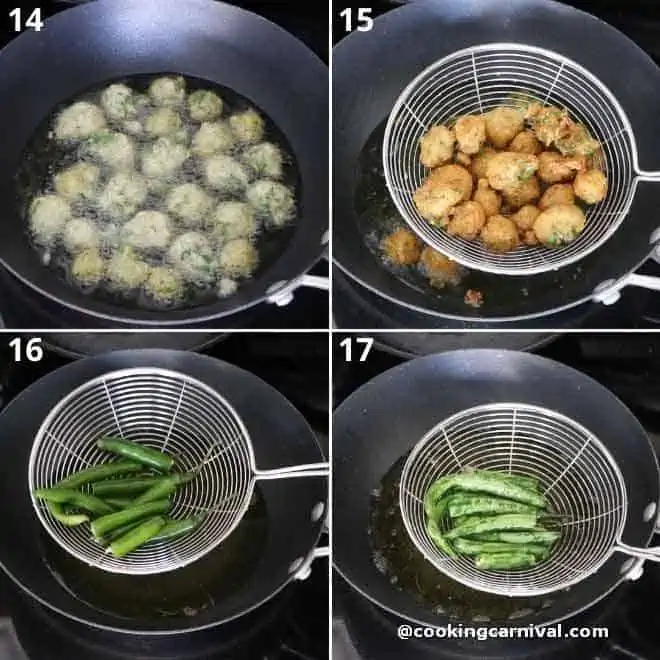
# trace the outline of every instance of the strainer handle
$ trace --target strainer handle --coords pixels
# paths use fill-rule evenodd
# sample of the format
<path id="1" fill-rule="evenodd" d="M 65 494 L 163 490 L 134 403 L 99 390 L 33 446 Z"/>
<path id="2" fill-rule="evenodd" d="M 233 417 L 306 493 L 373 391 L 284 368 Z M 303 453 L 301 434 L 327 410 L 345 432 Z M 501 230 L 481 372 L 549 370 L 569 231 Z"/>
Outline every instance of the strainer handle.
<path id="1" fill-rule="evenodd" d="M 316 463 L 314 464 L 306 464 L 269 470 L 255 470 L 255 478 L 258 480 L 273 480 L 289 478 L 312 477 L 329 476 L 329 463 Z"/>
<path id="2" fill-rule="evenodd" d="M 627 545 L 621 542 L 618 542 L 614 549 L 627 555 L 646 560 L 660 562 L 660 547 L 641 548 Z"/>
<path id="3" fill-rule="evenodd" d="M 637 169 L 637 178 L 642 181 L 655 182 L 660 182 L 660 172 L 650 171 L 646 171 Z"/>

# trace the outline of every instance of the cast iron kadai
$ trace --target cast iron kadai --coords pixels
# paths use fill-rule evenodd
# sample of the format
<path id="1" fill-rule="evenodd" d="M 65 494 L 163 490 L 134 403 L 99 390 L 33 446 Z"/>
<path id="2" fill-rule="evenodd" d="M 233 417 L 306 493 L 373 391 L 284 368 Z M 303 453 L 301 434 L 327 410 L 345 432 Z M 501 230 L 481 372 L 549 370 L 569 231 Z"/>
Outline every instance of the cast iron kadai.
<path id="1" fill-rule="evenodd" d="M 328 237 L 328 155 L 326 110 L 328 106 L 327 67 L 308 48 L 289 33 L 257 15 L 226 3 L 202 0 L 97 0 L 61 12 L 46 21 L 42 31 L 26 30 L 0 52 L 0 92 L 4 98 L 18 101 L 4 104 L 0 112 L 3 148 L 0 158 L 0 200 L 4 209 L 4 239 L 0 248 L 0 263 L 14 276 L 40 294 L 71 309 L 109 321 L 127 324 L 170 326 L 202 323 L 245 310 L 260 303 L 287 304 L 298 285 L 327 288 L 328 280 L 305 274 L 323 255 Z M 25 146 L 39 124 L 60 103 L 106 81 L 141 74 L 152 74 L 176 72 L 230 88 L 253 102 L 271 118 L 287 138 L 296 160 L 300 178 L 298 198 L 300 212 L 294 233 L 284 253 L 263 274 L 242 286 L 236 294 L 208 305 L 185 309 L 164 311 L 122 307 L 77 291 L 44 267 L 30 243 L 16 201 L 15 176 L 22 161 Z"/>
<path id="2" fill-rule="evenodd" d="M 616 551 L 639 558 L 660 561 L 660 548 L 632 548 L 619 540 L 627 517 L 655 516 L 655 508 L 641 512 L 629 510 L 626 483 L 619 467 L 605 445 L 584 426 L 552 410 L 518 403 L 494 403 L 469 408 L 441 421 L 422 438 L 409 455 L 402 470 L 400 486 L 400 508 L 404 525 L 415 546 L 436 568 L 455 580 L 473 589 L 509 596 L 534 597 L 569 588 L 595 573 Z M 561 516 L 558 521 L 561 538 L 553 545 L 549 558 L 532 568 L 514 571 L 489 571 L 477 569 L 473 559 L 465 556 L 450 557 L 438 549 L 426 532 L 423 501 L 428 488 L 440 477 L 468 468 L 527 475 L 538 480 L 550 509 Z M 446 521 L 439 521 L 439 529 L 445 533 Z"/>
<path id="3" fill-rule="evenodd" d="M 43 558 L 43 544 L 50 541 L 33 510 L 27 476 L 32 439 L 36 436 L 43 421 L 61 400 L 63 395 L 91 382 L 128 369 L 151 373 L 155 370 L 165 370 L 217 392 L 230 405 L 249 433 L 255 462 L 262 470 L 275 470 L 283 466 L 318 464 L 324 460 L 315 436 L 303 417 L 279 392 L 249 372 L 210 357 L 188 352 L 155 349 L 117 351 L 75 361 L 46 375 L 18 395 L 0 414 L 0 463 L 3 473 L 0 482 L 0 500 L 9 504 L 3 510 L 3 533 L 0 537 L 0 565 L 19 587 L 45 607 L 85 625 L 132 634 L 175 634 L 210 628 L 238 618 L 265 603 L 290 583 L 308 577 L 314 557 L 327 556 L 327 548 L 315 547 L 323 530 L 327 498 L 327 478 L 322 476 L 259 482 L 268 515 L 268 531 L 261 557 L 252 574 L 236 589 L 195 616 L 162 617 L 127 619 L 87 604 L 63 587 Z M 181 427 L 171 436 L 176 448 L 181 445 L 180 430 L 191 432 L 188 427 Z M 127 433 L 131 427 L 125 409 L 120 420 Z M 143 398 L 141 413 L 151 419 L 155 406 L 151 404 L 145 414 Z M 164 417 L 155 416 L 156 429 L 162 429 Z M 112 579 L 137 579 L 141 576 L 117 576 Z M 214 428 L 211 419 L 201 430 Z M 175 409 L 169 408 L 170 422 Z M 149 576 L 155 581 L 165 576 Z M 213 493 L 203 495 L 210 500 Z M 132 389 L 127 398 L 133 399 Z"/>
<path id="4" fill-rule="evenodd" d="M 169 542 L 148 544 L 124 557 L 117 558 L 105 552 L 105 548 L 91 537 L 86 525 L 67 527 L 56 520 L 42 501 L 32 497 L 32 504 L 41 523 L 54 541 L 79 560 L 101 570 L 132 575 L 146 575 L 171 571 L 187 566 L 206 555 L 227 538 L 241 521 L 250 504 L 257 481 L 328 475 L 328 464 L 322 463 L 264 471 L 257 469 L 250 434 L 243 421 L 225 398 L 202 382 L 180 373 L 158 368 L 135 368 L 116 371 L 95 378 L 72 391 L 57 404 L 42 423 L 31 450 L 28 469 L 28 483 L 31 493 L 40 488 L 49 488 L 78 471 L 108 460 L 96 446 L 96 438 L 121 437 L 175 456 L 178 471 L 195 473 L 194 483 L 177 491 L 168 516 L 175 520 L 202 513 L 205 519 L 193 532 Z"/>
<path id="5" fill-rule="evenodd" d="M 520 460 L 523 472 L 543 474 L 543 482 L 565 464 L 565 455 L 582 440 L 586 460 L 604 456 L 599 449 L 575 430 L 587 429 L 609 453 L 608 470 L 600 483 L 617 485 L 609 490 L 610 505 L 617 495 L 623 511 L 612 513 L 610 524 L 594 528 L 604 545 L 599 554 L 597 569 L 586 575 L 586 569 L 595 567 L 594 549 L 579 559 L 580 578 L 569 589 L 554 591 L 547 607 L 516 619 L 496 622 L 498 626 L 545 625 L 568 619 L 608 596 L 618 585 L 641 574 L 643 561 L 611 551 L 615 531 L 619 542 L 636 549 L 647 547 L 656 528 L 657 508 L 660 497 L 660 476 L 655 452 L 643 429 L 629 410 L 608 390 L 578 371 L 548 359 L 526 353 L 475 348 L 418 358 L 379 375 L 347 398 L 334 412 L 333 479 L 334 564 L 339 572 L 352 587 L 388 612 L 421 625 L 444 626 L 450 619 L 424 608 L 413 595 L 396 589 L 374 563 L 369 530 L 371 495 L 384 475 L 403 456 L 409 453 L 431 428 L 470 409 L 503 411 L 501 404 L 515 402 L 523 420 L 548 422 L 548 417 L 537 417 L 538 410 L 548 411 L 563 439 L 543 437 L 557 457 L 538 461 L 537 445 L 532 441 L 534 468 L 527 452 L 514 450 L 513 461 Z M 480 466 L 507 465 L 510 437 L 501 438 L 495 450 L 481 442 Z M 579 493 L 565 485 L 549 492 L 552 498 L 584 496 L 584 492 L 600 493 L 598 485 L 570 479 L 566 483 L 580 487 Z M 578 543 L 570 531 L 560 545 L 561 556 L 574 558 L 570 545 Z M 473 458 L 474 446 L 467 440 L 457 450 L 461 461 Z M 607 511 L 608 502 L 598 501 L 589 506 Z M 581 465 L 575 474 L 584 477 L 588 471 Z M 504 417 L 511 416 L 510 408 L 504 406 Z M 619 489 L 617 470 L 625 489 Z M 553 473 L 547 466 L 557 460 Z M 461 417 L 462 422 L 469 424 L 471 418 Z M 503 425 L 509 430 L 511 419 Z M 568 502 L 559 503 L 570 510 Z"/>
<path id="6" fill-rule="evenodd" d="M 657 251 L 660 240 L 660 223 L 656 215 L 658 189 L 635 177 L 649 178 L 642 165 L 659 161 L 660 138 L 649 119 L 660 111 L 660 70 L 650 57 L 620 32 L 589 14 L 549 0 L 521 0 L 515 3 L 485 0 L 458 2 L 420 0 L 392 10 L 375 20 L 372 31 L 351 33 L 333 49 L 334 172 L 333 176 L 334 226 L 333 257 L 342 270 L 367 289 L 397 303 L 433 315 L 476 321 L 514 321 L 552 314 L 590 301 L 611 304 L 618 300 L 622 288 L 630 285 L 660 290 L 658 279 L 636 275 L 634 271 Z M 592 126 L 602 125 L 603 111 L 607 107 L 607 149 L 618 152 L 612 185 L 617 194 L 615 211 L 630 210 L 625 220 L 599 249 L 558 270 L 513 278 L 474 273 L 472 287 L 484 292 L 484 305 L 476 309 L 465 305 L 462 297 L 444 293 L 433 295 L 407 285 L 388 273 L 368 250 L 357 226 L 353 198 L 357 182 L 355 165 L 368 138 L 389 115 L 409 82 L 437 61 L 469 48 L 479 50 L 503 42 L 531 52 L 552 53 L 554 59 L 573 63 L 594 76 L 588 89 L 582 77 L 568 84 L 536 90 L 537 95 L 571 91 L 566 100 L 569 110 L 587 108 L 579 99 L 591 89 L 603 97 L 603 84 L 629 121 L 623 123 L 610 101 L 589 119 Z M 402 44 L 393 60 L 389 55 L 392 42 Z M 469 89 L 468 100 L 474 102 L 474 88 Z"/>

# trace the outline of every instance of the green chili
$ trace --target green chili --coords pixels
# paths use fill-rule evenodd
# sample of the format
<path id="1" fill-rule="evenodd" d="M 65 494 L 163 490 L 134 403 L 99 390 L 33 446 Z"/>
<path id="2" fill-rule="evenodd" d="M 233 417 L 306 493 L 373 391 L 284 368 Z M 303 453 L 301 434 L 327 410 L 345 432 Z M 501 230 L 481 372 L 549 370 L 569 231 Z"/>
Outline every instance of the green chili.
<path id="1" fill-rule="evenodd" d="M 58 504 L 68 504 L 76 508 L 85 510 L 93 514 L 104 515 L 113 512 L 112 507 L 107 504 L 102 500 L 94 496 L 81 493 L 81 492 L 67 488 L 53 487 L 55 488 L 43 488 L 35 490 L 33 494 L 36 498 L 41 499 Z"/>
<path id="2" fill-rule="evenodd" d="M 84 469 L 74 473 L 63 479 L 57 485 L 57 487 L 74 489 L 88 483 L 105 479 L 124 474 L 138 472 L 144 469 L 142 465 L 134 461 L 124 460 L 120 461 L 105 463 Z"/>
<path id="3" fill-rule="evenodd" d="M 133 529 L 115 540 L 109 545 L 106 551 L 116 557 L 122 557 L 126 555 L 152 540 L 160 531 L 165 526 L 165 519 L 161 516 L 157 517 L 153 517 L 143 522 Z"/>
<path id="4" fill-rule="evenodd" d="M 170 455 L 138 443 L 133 442 L 118 438 L 105 437 L 97 441 L 97 447 L 102 450 L 110 452 L 139 463 L 154 468 L 159 471 L 164 472 L 170 471 L 174 466 L 175 461 Z"/>
<path id="5" fill-rule="evenodd" d="M 170 501 L 165 499 L 125 509 L 121 511 L 111 513 L 93 521 L 90 526 L 94 537 L 99 540 L 115 529 L 129 523 L 159 514 L 166 513 L 170 506 Z"/>

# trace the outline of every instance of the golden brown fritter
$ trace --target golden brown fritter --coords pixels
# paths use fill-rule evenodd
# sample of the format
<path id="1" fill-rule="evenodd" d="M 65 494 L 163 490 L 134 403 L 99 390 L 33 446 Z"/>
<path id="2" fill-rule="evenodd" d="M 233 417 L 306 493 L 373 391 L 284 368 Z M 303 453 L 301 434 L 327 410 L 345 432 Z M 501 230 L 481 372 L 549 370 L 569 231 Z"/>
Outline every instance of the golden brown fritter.
<path id="1" fill-rule="evenodd" d="M 509 144 L 508 149 L 510 151 L 535 155 L 540 154 L 543 150 L 543 146 L 536 137 L 533 131 L 529 130 L 524 130 L 517 134 Z"/>
<path id="2" fill-rule="evenodd" d="M 467 201 L 455 207 L 452 213 L 452 217 L 447 226 L 447 230 L 450 234 L 458 236 L 467 240 L 473 240 L 478 236 L 486 221 L 486 216 L 483 208 L 477 201 Z"/>
<path id="3" fill-rule="evenodd" d="M 473 181 L 470 172 L 465 168 L 459 165 L 451 164 L 439 167 L 433 170 L 430 174 L 427 180 L 433 186 L 442 186 L 451 188 L 460 192 L 462 201 L 467 201 L 471 198 L 473 187 Z"/>
<path id="4" fill-rule="evenodd" d="M 457 204 L 462 200 L 462 194 L 459 190 L 446 186 L 438 186 L 434 184 L 428 180 L 413 194 L 413 201 L 417 209 L 422 217 L 431 223 L 441 227 L 447 226 L 448 218 L 448 212 Z"/>
<path id="5" fill-rule="evenodd" d="M 550 184 L 558 183 L 572 180 L 577 172 L 586 170 L 587 160 L 585 156 L 564 156 L 556 152 L 546 151 L 538 155 L 538 175 L 541 180 Z"/>
<path id="6" fill-rule="evenodd" d="M 509 143 L 524 127 L 525 113 L 518 108 L 500 106 L 490 111 L 485 114 L 486 126 L 486 133 L 489 140 L 496 148 L 505 148 Z"/>
<path id="7" fill-rule="evenodd" d="M 461 273 L 460 266 L 441 253 L 434 250 L 427 246 L 422 251 L 420 258 L 419 263 L 424 273 L 434 287 L 441 288 L 447 284 L 456 284 L 460 281 Z"/>
<path id="8" fill-rule="evenodd" d="M 485 147 L 481 152 L 472 158 L 471 168 L 470 168 L 473 175 L 476 180 L 483 179 L 487 179 L 487 167 L 490 160 L 497 152 L 490 147 Z"/>
<path id="9" fill-rule="evenodd" d="M 526 245 L 531 247 L 539 245 L 539 241 L 532 229 L 525 231 L 522 237 L 522 242 Z"/>
<path id="10" fill-rule="evenodd" d="M 534 224 L 534 232 L 539 241 L 549 247 L 557 247 L 573 241 L 583 230 L 585 225 L 585 215 L 577 205 L 556 205 L 542 212 L 537 218 Z"/>
<path id="11" fill-rule="evenodd" d="M 524 233 L 532 229 L 536 219 L 541 212 L 535 205 L 525 205 L 510 217 L 514 223 L 515 223 L 521 233 Z"/>
<path id="12" fill-rule="evenodd" d="M 479 203 L 482 207 L 487 217 L 498 214 L 501 207 L 501 199 L 498 193 L 493 190 L 488 183 L 487 179 L 483 178 L 478 181 L 476 190 L 473 197 L 474 201 Z"/>
<path id="13" fill-rule="evenodd" d="M 508 206 L 512 209 L 517 209 L 525 205 L 534 203 L 539 199 L 541 192 L 538 180 L 534 175 L 530 178 L 520 182 L 515 186 L 507 188 L 502 191 L 503 196 Z"/>
<path id="14" fill-rule="evenodd" d="M 538 140 L 548 147 L 554 143 L 560 137 L 565 134 L 568 124 L 571 121 L 566 110 L 551 106 L 543 106 L 538 103 L 532 103 L 527 109 L 526 116 Z"/>
<path id="15" fill-rule="evenodd" d="M 459 151 L 463 152 L 469 155 L 477 154 L 480 151 L 486 140 L 486 121 L 483 116 L 467 115 L 457 119 L 454 129 Z"/>
<path id="16" fill-rule="evenodd" d="M 463 152 L 459 151 L 455 157 L 455 162 L 460 165 L 464 167 L 469 169 L 471 165 L 472 160 L 471 156 Z"/>
<path id="17" fill-rule="evenodd" d="M 468 289 L 464 296 L 464 303 L 471 307 L 478 308 L 483 305 L 483 294 L 480 290 Z"/>
<path id="18" fill-rule="evenodd" d="M 556 205 L 567 204 L 574 204 L 575 199 L 573 190 L 573 186 L 569 183 L 564 183 L 562 184 L 555 184 L 547 188 L 539 201 L 538 206 L 542 211 Z"/>
<path id="19" fill-rule="evenodd" d="M 420 162 L 426 167 L 433 168 L 452 160 L 456 139 L 452 130 L 442 125 L 434 126 L 423 135 L 420 141 Z"/>
<path id="20" fill-rule="evenodd" d="M 577 196 L 588 204 L 594 204 L 598 203 L 604 199 L 607 193 L 608 183 L 606 176 L 600 171 L 596 169 L 592 169 L 587 171 L 578 173 L 575 178 L 573 185 L 574 191 Z"/>
<path id="21" fill-rule="evenodd" d="M 481 238 L 488 249 L 497 252 L 506 252 L 515 249 L 520 243 L 518 230 L 515 224 L 511 219 L 501 215 L 496 215 L 489 218 L 481 233 Z"/>
<path id="22" fill-rule="evenodd" d="M 402 265 L 414 265 L 419 259 L 422 251 L 423 245 L 419 238 L 412 232 L 406 229 L 398 229 L 384 239 L 382 243 L 382 248 L 388 258 L 397 264 Z"/>
<path id="23" fill-rule="evenodd" d="M 504 190 L 508 188 L 514 188 L 522 182 L 533 176 L 539 166 L 538 158 L 533 155 L 505 151 L 496 154 L 490 158 L 486 169 L 488 182 L 493 189 L 498 190 Z"/>
<path id="24" fill-rule="evenodd" d="M 590 156 L 600 148 L 600 143 L 592 137 L 587 128 L 583 125 L 569 120 L 566 124 L 562 135 L 554 140 L 554 145 L 563 155 L 570 156 Z"/>

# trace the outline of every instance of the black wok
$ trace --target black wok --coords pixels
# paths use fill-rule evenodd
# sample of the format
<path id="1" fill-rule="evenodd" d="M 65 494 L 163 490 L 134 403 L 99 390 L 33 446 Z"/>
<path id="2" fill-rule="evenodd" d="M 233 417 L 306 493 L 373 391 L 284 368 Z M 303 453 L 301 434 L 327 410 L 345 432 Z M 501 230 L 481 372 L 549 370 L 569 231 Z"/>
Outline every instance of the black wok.
<path id="1" fill-rule="evenodd" d="M 527 277 L 509 277 L 473 272 L 455 289 L 435 293 L 421 278 L 411 286 L 387 271 L 364 244 L 365 227 L 396 212 L 389 200 L 382 175 L 377 168 L 384 124 L 397 98 L 410 81 L 429 64 L 461 48 L 492 42 L 518 42 L 542 47 L 559 52 L 584 66 L 612 90 L 632 122 L 642 168 L 660 167 L 660 135 L 654 129 L 654 119 L 660 111 L 660 69 L 639 47 L 611 26 L 586 13 L 548 0 L 519 0 L 515 2 L 484 0 L 447 1 L 421 0 L 393 10 L 376 19 L 370 32 L 353 32 L 333 49 L 333 204 L 333 257 L 341 269 L 364 287 L 397 304 L 442 317 L 474 321 L 516 321 L 554 313 L 591 301 L 597 287 L 606 283 L 608 287 L 639 267 L 652 252 L 651 235 L 659 225 L 656 212 L 660 190 L 652 183 L 639 184 L 629 215 L 615 235 L 595 252 L 580 261 L 555 272 Z M 483 292 L 484 304 L 476 310 L 464 304 L 463 295 L 468 288 Z M 365 188 L 372 190 L 372 201 L 366 204 Z M 391 53 L 396 43 L 396 57 Z"/>
<path id="2" fill-rule="evenodd" d="M 446 417 L 472 406 L 500 401 L 513 401 L 537 405 L 559 411 L 590 429 L 608 448 L 620 467 L 627 486 L 630 507 L 622 538 L 631 545 L 646 546 L 654 532 L 654 520 L 644 522 L 643 511 L 649 503 L 657 503 L 660 496 L 660 480 L 655 453 L 643 429 L 632 414 L 612 393 L 590 378 L 571 368 L 535 355 L 508 351 L 476 349 L 446 353 L 416 359 L 383 373 L 355 392 L 338 407 L 333 417 L 333 539 L 333 556 L 336 569 L 355 589 L 384 609 L 398 616 L 424 625 L 443 626 L 449 621 L 446 615 L 438 615 L 421 605 L 413 593 L 397 590 L 386 576 L 376 568 L 369 530 L 370 518 L 370 498 L 384 476 L 419 440 L 429 429 Z M 502 620 L 501 625 L 549 624 L 576 615 L 607 596 L 623 579 L 621 569 L 632 565 L 625 556 L 615 553 L 598 571 L 569 590 L 553 594 L 550 604 L 521 618 Z"/>
<path id="3" fill-rule="evenodd" d="M 74 362 L 51 373 L 24 390 L 0 415 L 0 499 L 7 504 L 3 509 L 3 525 L 0 537 L 0 565 L 22 589 L 43 605 L 68 618 L 90 626 L 134 634 L 173 634 L 204 629 L 237 619 L 272 598 L 297 576 L 289 570 L 297 559 L 309 560 L 322 531 L 323 521 L 311 513 L 317 504 L 327 502 L 327 482 L 323 477 L 269 481 L 260 486 L 266 517 L 266 532 L 250 572 L 239 579 L 236 574 L 217 575 L 217 568 L 203 559 L 183 569 L 162 576 L 149 576 L 148 581 L 118 583 L 115 579 L 136 576 L 119 576 L 83 567 L 77 560 L 57 558 L 57 574 L 49 569 L 44 557 L 53 557 L 53 544 L 46 538 L 32 509 L 27 484 L 28 458 L 35 433 L 48 412 L 66 393 L 90 379 L 109 371 L 134 366 L 157 366 L 181 372 L 204 382 L 224 395 L 245 422 L 252 440 L 257 466 L 265 469 L 323 461 L 322 453 L 311 430 L 302 416 L 278 392 L 255 376 L 237 367 L 205 356 L 179 351 L 146 349 L 118 351 Z M 69 589 L 72 583 L 66 576 L 74 574 L 88 594 L 90 583 L 103 592 L 121 590 L 130 597 L 131 591 L 149 590 L 156 594 L 163 589 L 162 579 L 180 581 L 195 581 L 211 595 L 220 582 L 224 596 L 193 616 L 180 616 L 127 618 L 96 605 L 77 597 Z M 250 537 L 237 552 L 244 554 L 256 554 Z M 142 594 L 135 593 L 132 598 L 141 598 Z M 232 534 L 224 543 L 232 543 Z"/>
<path id="4" fill-rule="evenodd" d="M 3 148 L 0 154 L 0 200 L 3 210 L 3 240 L 0 245 L 0 263 L 22 282 L 46 297 L 70 308 L 111 321 L 136 324 L 180 325 L 216 319 L 252 307 L 299 278 L 322 256 L 328 223 L 327 68 L 308 48 L 284 30 L 257 15 L 234 6 L 209 0 L 99 0 L 60 13 L 46 22 L 42 32 L 26 31 L 0 52 L 0 93 L 5 101 L 0 109 Z M 37 127 L 55 106 L 87 89 L 107 81 L 137 74 L 153 74 L 161 72 L 176 72 L 235 90 L 268 115 L 284 134 L 294 154 L 300 178 L 298 198 L 300 213 L 294 232 L 282 255 L 259 275 L 239 289 L 236 294 L 212 304 L 166 312 L 121 306 L 77 291 L 40 264 L 39 256 L 28 242 L 25 224 L 19 213 L 15 176 L 23 159 L 25 147 Z"/>

